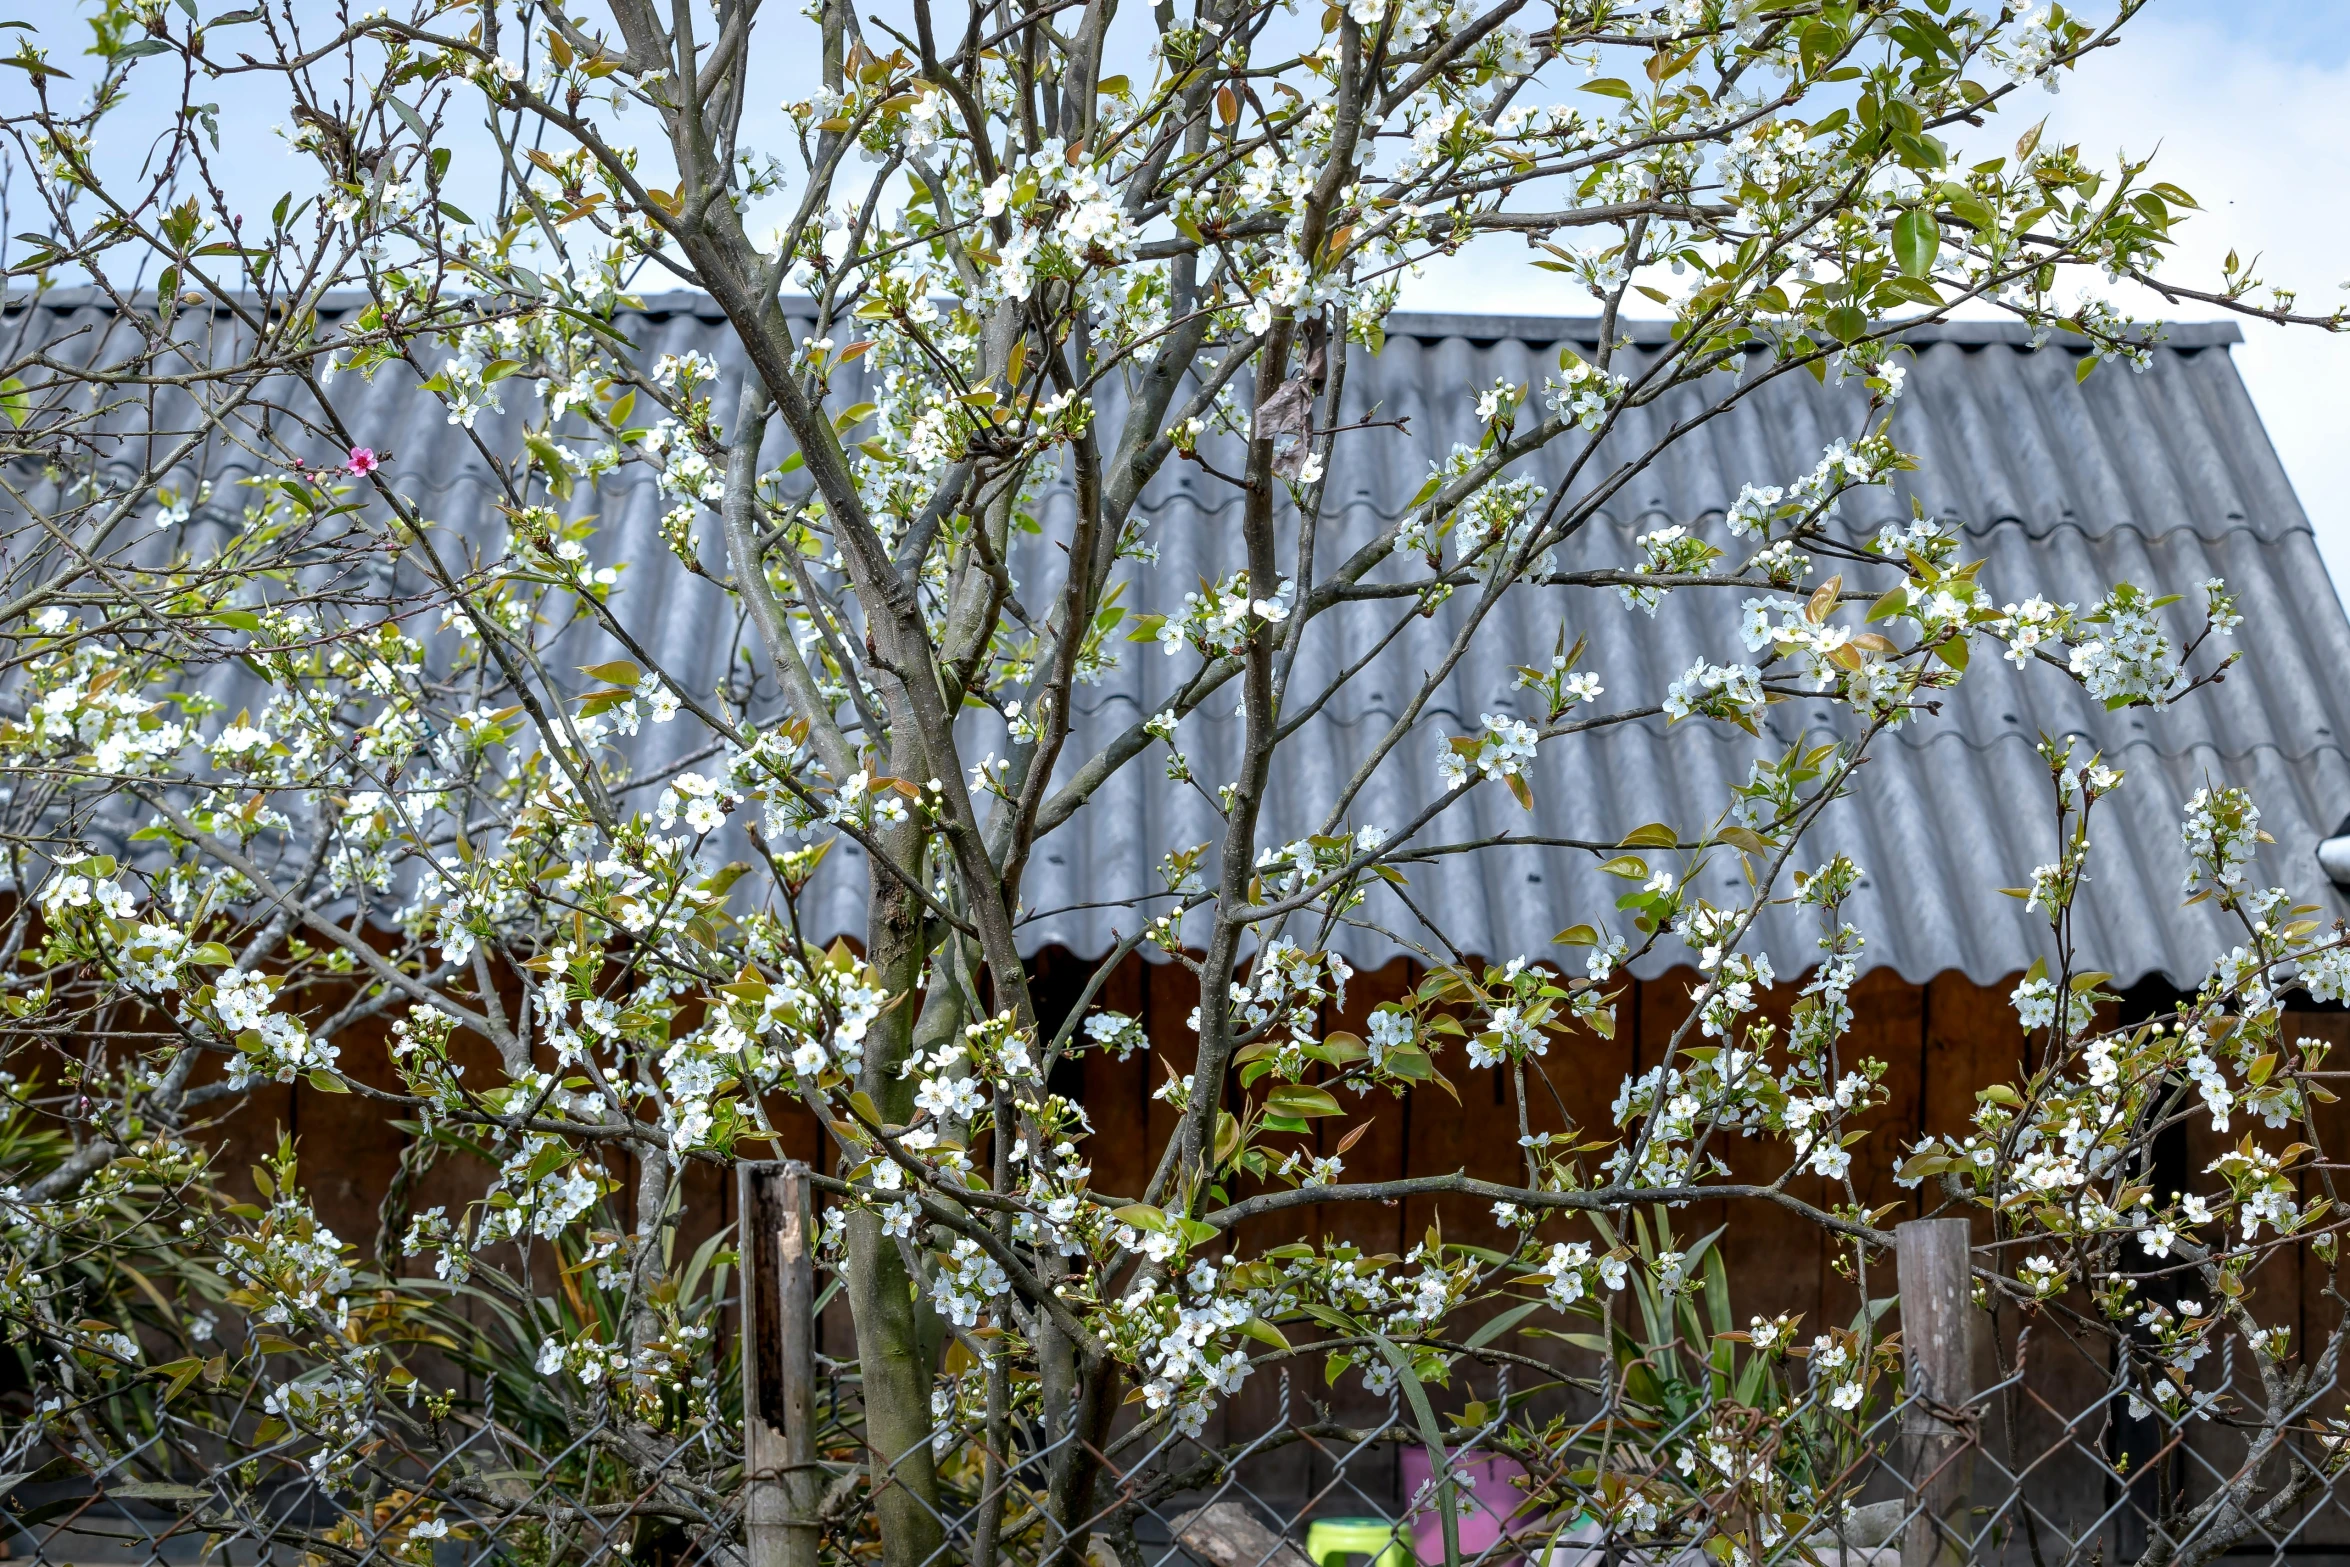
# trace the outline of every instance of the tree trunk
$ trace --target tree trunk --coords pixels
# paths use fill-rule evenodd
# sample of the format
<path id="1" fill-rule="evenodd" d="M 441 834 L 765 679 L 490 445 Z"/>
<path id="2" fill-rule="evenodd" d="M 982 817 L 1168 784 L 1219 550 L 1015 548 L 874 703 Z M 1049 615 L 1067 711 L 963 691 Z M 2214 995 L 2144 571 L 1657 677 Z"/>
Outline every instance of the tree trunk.
<path id="1" fill-rule="evenodd" d="M 886 1567 L 916 1567 L 932 1558 L 943 1542 L 936 1476 L 930 1445 L 932 1376 L 911 1279 L 896 1242 L 873 1214 L 851 1211 L 846 1224 L 848 1291 L 856 1332 L 868 1459 Z M 898 1000 L 876 1020 L 865 1040 L 860 1085 L 888 1122 L 901 1125 L 911 1117 L 913 1084 L 897 1075 L 912 1042 L 916 992 L 923 970 L 921 907 L 890 872 L 875 864 L 869 883 L 868 957 L 884 990 Z M 918 862 L 918 839 L 904 846 Z M 896 852 L 901 844 L 885 838 L 883 847 Z"/>

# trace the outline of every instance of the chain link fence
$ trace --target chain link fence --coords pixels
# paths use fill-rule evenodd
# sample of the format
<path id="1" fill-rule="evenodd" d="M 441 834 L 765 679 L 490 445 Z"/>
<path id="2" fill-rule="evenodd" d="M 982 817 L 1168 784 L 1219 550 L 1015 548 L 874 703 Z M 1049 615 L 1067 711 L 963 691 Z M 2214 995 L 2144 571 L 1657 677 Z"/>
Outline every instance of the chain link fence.
<path id="1" fill-rule="evenodd" d="M 1353 1375 L 1336 1386 L 1298 1360 L 1268 1365 L 1200 1431 L 1186 1432 L 1135 1404 L 1100 1445 L 1043 1421 L 1034 1396 L 941 1422 L 929 1448 L 935 1487 L 866 1449 L 854 1368 L 820 1363 L 811 1400 L 810 1461 L 781 1558 L 748 1527 L 742 1451 L 722 1422 L 683 1439 L 607 1412 L 554 1440 L 528 1438 L 495 1400 L 438 1414 L 314 1391 L 251 1410 L 169 1405 L 140 1442 L 102 1438 L 92 1408 L 53 1407 L 18 1428 L 6 1446 L 6 1551 L 42 1564 L 261 1563 L 427 1567 L 619 1563 L 748 1567 L 763 1560 L 881 1561 L 878 1513 L 889 1495 L 918 1503 L 934 1535 L 916 1561 L 1033 1567 L 1561 1567 L 1982 1562 L 2057 1564 L 2350 1561 L 2341 1435 L 2316 1414 L 2333 1387 L 2218 1355 L 2176 1412 L 2138 1398 L 2146 1368 L 2126 1339 L 2103 1363 L 2048 1315 L 1989 1347 L 1977 1312 L 1971 1389 L 1946 1401 L 1929 1397 L 1918 1354 L 1874 1353 L 1879 1371 L 1849 1376 L 1795 1359 L 1789 1396 L 1754 1402 L 1719 1345 L 1663 1345 L 1554 1370 L 1527 1357 L 1463 1354 L 1446 1387 L 1396 1380 L 1375 1396 Z"/>

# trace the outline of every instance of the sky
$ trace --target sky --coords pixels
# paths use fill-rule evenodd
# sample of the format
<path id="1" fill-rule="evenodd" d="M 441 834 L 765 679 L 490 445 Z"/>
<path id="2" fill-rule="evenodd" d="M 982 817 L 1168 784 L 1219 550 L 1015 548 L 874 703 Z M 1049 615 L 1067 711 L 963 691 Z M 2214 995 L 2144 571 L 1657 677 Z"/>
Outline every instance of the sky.
<path id="1" fill-rule="evenodd" d="M 2342 0 L 2233 0 L 2155 0 L 2142 34 L 2087 71 L 2056 100 L 2059 124 L 2086 148 L 2100 139 L 2138 153 L 2157 146 L 2169 178 L 2206 200 L 2206 213 L 2188 228 L 2184 259 L 2214 272 L 2230 247 L 2261 256 L 2264 277 L 2297 287 L 2313 312 L 2350 304 L 2342 286 L 2350 271 L 2350 87 L 2350 4 Z M 2313 525 L 2338 589 L 2350 584 L 2350 337 L 2249 323 L 2235 358 Z"/>
<path id="2" fill-rule="evenodd" d="M 2043 111 L 2051 116 L 2044 140 L 2078 142 L 2087 158 L 2157 155 L 2152 175 L 2186 188 L 2206 209 L 2182 228 L 2177 278 L 2212 287 L 2229 249 L 2260 258 L 2260 276 L 2296 288 L 2312 314 L 2350 303 L 2350 110 L 2350 0 L 2154 0 L 2115 45 L 2072 74 L 2055 97 L 2035 93 L 2000 116 L 2012 137 Z M 2236 361 L 2313 527 L 2338 589 L 2350 586 L 2350 336 L 2245 321 Z M 1583 313 L 1589 299 L 1563 296 L 1554 277 L 1500 255 L 1429 272 L 1404 300 L 1423 309 Z M 2140 316 L 2202 320 L 2224 312 L 2140 295 L 2127 303 Z M 2095 19 L 2103 7 L 2068 7 Z"/>
<path id="3" fill-rule="evenodd" d="M 2047 137 L 2078 142 L 2090 158 L 2156 155 L 2155 173 L 2200 197 L 2206 209 L 2184 227 L 2178 276 L 2212 284 L 2229 249 L 2258 258 L 2261 276 L 2298 288 L 2308 309 L 2321 312 L 2350 301 L 2341 287 L 2350 274 L 2350 0 L 2154 0 L 2113 46 L 2070 75 L 2057 96 L 2031 93 L 2001 116 L 1997 131 L 2009 139 L 2043 111 L 2051 117 Z M 2350 582 L 2350 337 L 2246 322 L 2236 360 L 2311 521 L 2337 585 Z M 1407 308 L 1587 314 L 1593 302 L 1526 264 L 1523 251 L 1514 247 L 1472 254 L 1429 272 L 1405 294 Z M 283 113 L 229 103 L 221 117 L 227 184 L 274 192 L 296 177 L 269 122 Z M 25 0 L 15 11 L 43 27 L 61 64 L 81 47 L 75 0 Z M 2205 307 L 2173 307 L 2147 296 L 2131 303 L 2139 314 L 2194 320 L 2219 313 Z M 807 62 L 777 61 L 770 99 L 804 88 Z M 774 134 L 781 116 L 772 100 L 755 104 L 745 141 Z M 171 104 L 131 104 L 162 119 Z M 2104 6 L 2077 7 L 2094 18 Z M 17 84 L 0 81 L 0 99 Z"/>

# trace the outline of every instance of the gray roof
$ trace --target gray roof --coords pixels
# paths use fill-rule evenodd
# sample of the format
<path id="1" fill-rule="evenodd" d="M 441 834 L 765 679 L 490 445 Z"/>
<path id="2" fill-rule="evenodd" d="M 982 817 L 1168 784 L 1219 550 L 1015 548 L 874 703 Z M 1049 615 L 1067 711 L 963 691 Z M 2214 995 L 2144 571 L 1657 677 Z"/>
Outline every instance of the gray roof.
<path id="1" fill-rule="evenodd" d="M 2080 734 L 2133 779 L 2102 811 L 2092 883 L 2075 918 L 2085 958 L 2127 982 L 2155 973 L 2190 984 L 2230 935 L 2210 906 L 2181 909 L 2180 802 L 2208 779 L 2250 787 L 2274 842 L 2259 873 L 2334 916 L 2350 908 L 2319 872 L 2313 850 L 2349 816 L 2350 630 L 2303 514 L 2228 355 L 2232 325 L 2174 326 L 2142 374 L 2110 364 L 2080 383 L 2077 353 L 2004 324 L 1956 324 L 1920 331 L 1893 434 L 1921 463 L 1895 487 L 1847 499 L 1843 519 L 1857 538 L 1910 513 L 1910 498 L 1962 526 L 1993 594 L 2089 602 L 2116 579 L 2188 595 L 2169 615 L 2176 635 L 2191 632 L 2204 578 L 2223 575 L 2241 596 L 2243 659 L 2223 684 L 2169 710 L 2108 713 L 2051 670 L 2016 671 L 1986 651 L 1940 712 L 1880 742 L 1855 796 L 1830 808 L 1812 843 L 1850 851 L 1870 875 L 1849 914 L 1868 934 L 1868 959 L 1916 981 L 1950 969 L 1984 982 L 2023 968 L 2043 949 L 2045 925 L 1997 889 L 2020 883 L 2056 849 L 2037 734 Z M 1396 314 L 1380 355 L 1354 354 L 1347 373 L 1348 415 L 1409 416 L 1409 431 L 1351 435 L 1329 498 L 1321 560 L 1332 561 L 1403 508 L 1454 440 L 1475 440 L 1472 394 L 1498 379 L 1538 383 L 1567 343 L 1589 352 L 1597 327 L 1585 319 Z M 1649 820 L 1695 829 L 1712 820 L 1755 757 L 1850 730 L 1850 714 L 1823 698 L 1774 706 L 1761 741 L 1712 723 L 1644 724 L 1545 746 L 1531 820 L 1500 790 L 1477 790 L 1438 820 L 1438 842 L 1508 831 L 1610 841 Z M 1512 666 L 1547 657 L 1563 619 L 1614 698 L 1655 698 L 1701 654 L 1722 662 L 1738 649 L 1726 603 L 1675 594 L 1652 621 L 1602 591 L 1517 589 L 1355 808 L 1354 822 L 1396 823 L 1431 796 L 1441 740 L 1512 706 Z M 1564 567 L 1626 564 L 1636 535 L 1673 521 L 1726 540 L 1721 511 L 1745 482 L 1784 483 L 1812 467 L 1825 443 L 1861 429 L 1864 394 L 1794 374 L 1687 436 L 1626 487 L 1560 555 Z M 1102 952 L 1132 911 L 1098 907 L 1157 889 L 1161 853 L 1215 835 L 1216 818 L 1146 752 L 1039 851 L 1028 878 L 1025 945 Z M 1623 886 L 1573 852 L 1528 847 L 1413 870 L 1411 895 L 1466 952 L 1540 955 L 1561 926 L 1609 914 Z M 1451 637 L 1455 605 L 1404 632 L 1290 744 L 1276 775 L 1263 842 L 1316 831 L 1332 794 Z M 654 531 L 663 503 L 645 481 L 606 482 L 596 557 L 631 563 L 621 609 L 635 634 L 685 679 L 708 689 L 732 641 L 719 591 L 676 568 Z M 391 473 L 437 518 L 487 539 L 499 537 L 477 449 L 408 383 L 391 373 L 334 389 L 351 426 L 397 456 Z M 1176 461 L 1145 492 L 1159 563 L 1135 570 L 1128 605 L 1162 610 L 1233 562 L 1231 490 Z M 1079 694 L 1075 758 L 1162 705 L 1195 660 L 1129 646 L 1117 671 Z M 645 355 L 699 347 L 736 376 L 742 358 L 707 300 L 657 297 L 627 329 Z M 1307 640 L 1292 700 L 1362 655 L 1382 625 L 1376 608 L 1330 615 Z M 1184 735 L 1199 775 L 1217 778 L 1238 737 L 1230 689 Z M 1691 389 L 1628 415 L 1608 448 L 1621 457 L 1700 405 Z M 1809 918 L 1773 910 L 1760 933 L 1782 972 L 1805 966 L 1816 929 Z M 860 932 L 858 874 L 819 884 L 818 926 Z M 1044 581 L 1068 500 L 1052 493 L 1024 580 Z M 53 299 L 35 338 L 94 321 L 88 303 Z M 1341 939 L 1359 963 L 1383 961 L 1393 945 L 1360 932 Z M 1634 324 L 1634 357 L 1653 351 L 1663 328 Z M 1564 462 L 1552 452 L 1522 466 L 1548 484 Z M 646 734 L 657 747 L 687 744 L 682 725 Z M 1408 929 L 1412 918 L 1390 901 L 1381 915 Z M 1651 968 L 1686 960 L 1669 942 Z"/>

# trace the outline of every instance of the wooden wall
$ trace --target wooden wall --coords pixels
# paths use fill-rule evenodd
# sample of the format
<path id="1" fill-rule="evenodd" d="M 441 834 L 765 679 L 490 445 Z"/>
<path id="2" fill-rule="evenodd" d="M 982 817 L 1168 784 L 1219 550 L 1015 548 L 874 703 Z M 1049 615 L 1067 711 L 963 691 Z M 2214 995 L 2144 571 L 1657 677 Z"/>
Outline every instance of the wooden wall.
<path id="1" fill-rule="evenodd" d="M 1918 1212 L 1925 1194 L 1894 1185 L 1900 1155 L 1921 1134 L 1963 1132 L 1983 1086 L 2020 1077 L 2024 1041 L 2005 997 L 2013 979 L 1984 988 L 1950 973 L 1919 986 L 1878 970 L 1858 984 L 1844 1063 L 1881 1059 L 1890 1101 L 1869 1119 L 1870 1138 L 1856 1149 L 1852 1176 L 1864 1204 L 1895 1206 L 1887 1225 Z M 1520 1173 L 1517 1127 L 1500 1071 L 1468 1071 L 1456 1045 L 1438 1061 L 1461 1094 L 1459 1105 L 1433 1088 L 1406 1099 L 1346 1096 L 1346 1118 L 1316 1123 L 1312 1146 L 1328 1153 L 1347 1129 L 1369 1123 L 1344 1160 L 1350 1181 L 1458 1171 L 1506 1182 Z M 305 1182 L 330 1226 L 372 1254 L 378 1203 L 406 1144 L 379 1102 L 299 1085 L 265 1089 L 226 1123 L 227 1169 L 240 1172 L 285 1130 L 299 1139 Z M 2065 1412 L 2095 1408 L 2112 1375 L 2103 1355 L 2082 1354 L 2044 1323 L 2031 1338 L 2029 1396 L 2012 1401 L 2015 1430 L 1986 1433 L 1996 1453 L 2029 1456 L 2073 1440 L 2071 1455 L 2043 1467 L 2048 1523 L 2088 1529 L 2123 1497 L 2104 1461 L 2129 1449 L 2142 1470 L 2150 1432 L 2097 1418 L 2068 1429 Z M 1852 1321 L 1862 1292 L 1833 1269 L 1834 1252 L 1806 1222 L 1765 1205 L 1704 1202 L 1674 1216 L 1683 1239 L 1721 1227 L 1737 1317 L 1798 1313 L 1807 1334 Z M 1532 1129 L 1611 1134 L 1610 1105 L 1624 1079 L 1661 1061 L 1695 975 L 1683 971 L 1628 987 L 1613 1042 L 1583 1036 L 1539 1061 L 1558 1099 L 1536 1086 L 1529 1097 Z M 1141 1055 L 1123 1063 L 1097 1053 L 1068 1064 L 1055 1088 L 1082 1101 L 1096 1130 L 1088 1150 L 1097 1191 L 1139 1194 L 1173 1124 L 1173 1111 L 1153 1095 L 1167 1068 Z M 1375 1251 L 1407 1252 L 1440 1214 L 1447 1238 L 1492 1243 L 1500 1234 L 1483 1202 L 1414 1198 L 1391 1206 L 1317 1205 L 1252 1222 L 1237 1237 L 1242 1254 L 1290 1241 L 1343 1238 Z M 1384 1404 L 1363 1394 L 1354 1375 L 1326 1389 L 1318 1365 L 1297 1365 L 1286 1393 L 1278 1373 L 1258 1374 L 1220 1413 L 1209 1440 L 1237 1438 L 1318 1403 L 1345 1420 L 1373 1419 Z M 1108 979 L 1098 1003 L 1141 1017 L 1169 1067 L 1188 1070 L 1196 983 L 1185 969 L 1135 960 Z M 2337 1313 L 2320 1270 L 2286 1254 L 2257 1278 L 2262 1317 L 2287 1300 L 2299 1344 L 2321 1339 Z M 1269 1495 L 1316 1496 L 1333 1482 L 1330 1459 L 1293 1447 L 1255 1467 L 1252 1482 Z M 1328 1008 L 1326 1027 L 1362 1030 L 1373 1005 L 1405 995 L 1421 976 L 1403 961 L 1354 979 L 1344 1008 Z M 1394 1474 L 1384 1461 L 1352 1464 L 1319 1508 L 1338 1515 L 1394 1503 Z M 1059 1022 L 1091 971 L 1088 964 L 1055 950 L 1035 960 L 1037 994 L 1047 1027 Z M 481 1189 L 482 1171 L 448 1160 L 418 1178 L 412 1208 L 446 1204 L 454 1214 Z M 732 1184 L 703 1168 L 689 1178 L 689 1240 L 732 1220 Z M 2241 1443 L 2214 1424 L 2169 1463 L 2173 1483 L 2197 1484 L 2204 1460 L 2224 1471 Z M 2166 1154 L 2184 1188 L 2212 1188 L 2204 1171 L 2224 1142 L 2203 1125 Z M 810 1116 L 785 1122 L 786 1152 L 826 1169 L 836 1164 Z M 345 1037 L 344 1066 L 389 1086 L 378 1038 Z M 2326 1497 L 2303 1540 L 2350 1549 L 2350 1527 Z M 2350 1044 L 2350 1018 L 2335 1010 L 2295 1015 L 2292 1030 Z M 2350 1104 L 2329 1107 L 2325 1140 L 2330 1159 L 2350 1146 Z M 849 1353 L 849 1323 L 836 1307 L 821 1328 L 823 1350 Z M 1817 1202 L 1841 1200 L 1814 1176 L 1794 1188 Z M 1995 1335 L 2011 1358 L 2019 1323 L 2010 1313 Z M 1978 1366 L 1986 1384 L 1997 1374 L 1987 1333 Z M 1890 1276 L 1867 1279 L 1870 1296 L 1893 1294 Z M 2168 1007 L 2167 993 L 2146 993 L 2137 1007 Z M 1783 1010 L 1798 987 L 1783 983 L 1773 996 Z M 2314 1413 L 2340 1414 L 2340 1399 L 2328 1398 Z"/>

